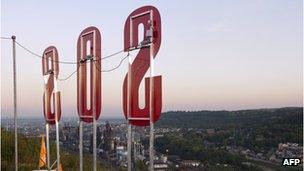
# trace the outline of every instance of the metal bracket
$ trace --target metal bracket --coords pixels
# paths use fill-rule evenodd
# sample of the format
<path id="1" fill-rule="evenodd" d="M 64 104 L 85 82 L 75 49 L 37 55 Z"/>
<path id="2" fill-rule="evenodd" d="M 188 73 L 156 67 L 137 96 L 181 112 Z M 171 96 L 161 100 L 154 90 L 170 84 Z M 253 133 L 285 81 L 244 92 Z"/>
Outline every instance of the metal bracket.
<path id="1" fill-rule="evenodd" d="M 94 56 L 92 55 L 88 55 L 84 58 L 83 58 L 78 62 L 83 63 L 84 63 L 89 60 L 92 61 L 94 60 Z"/>

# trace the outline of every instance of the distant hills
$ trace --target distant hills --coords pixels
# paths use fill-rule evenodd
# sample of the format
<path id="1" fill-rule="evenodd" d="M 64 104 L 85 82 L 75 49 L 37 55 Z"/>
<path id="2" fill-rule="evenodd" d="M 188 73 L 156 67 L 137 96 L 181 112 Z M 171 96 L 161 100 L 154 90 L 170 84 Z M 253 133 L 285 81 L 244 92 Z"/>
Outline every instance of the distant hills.
<path id="1" fill-rule="evenodd" d="M 225 111 L 209 111 L 205 110 L 199 111 L 170 111 L 162 114 L 161 119 L 156 123 L 157 127 L 185 128 L 215 128 L 222 127 L 237 126 L 254 127 L 267 124 L 279 124 L 284 125 L 289 124 L 298 125 L 302 125 L 303 117 L 303 107 L 287 107 L 285 108 L 259 109 L 251 110 Z"/>
<path id="2" fill-rule="evenodd" d="M 303 107 L 289 107 L 287 108 L 261 109 L 251 110 L 225 111 L 172 111 L 163 113 L 160 119 L 155 126 L 159 128 L 172 128 L 158 133 L 159 135 L 155 141 L 155 149 L 160 153 L 178 156 L 183 160 L 198 160 L 204 163 L 206 170 L 224 170 L 222 169 L 213 169 L 212 166 L 216 166 L 219 163 L 225 163 L 232 167 L 231 170 L 264 170 L 264 165 L 272 169 L 270 170 L 300 170 L 300 168 L 282 168 L 280 163 L 269 164 L 269 158 L 276 153 L 279 143 L 288 143 L 286 142 L 296 143 L 300 146 L 303 146 Z M 243 156 L 242 150 L 247 150 L 251 151 L 254 157 L 250 159 Z M 243 162 L 249 162 L 255 164 L 243 166 Z M 264 158 L 262 161 L 258 154 Z M 285 157 L 291 154 L 284 154 Z"/>

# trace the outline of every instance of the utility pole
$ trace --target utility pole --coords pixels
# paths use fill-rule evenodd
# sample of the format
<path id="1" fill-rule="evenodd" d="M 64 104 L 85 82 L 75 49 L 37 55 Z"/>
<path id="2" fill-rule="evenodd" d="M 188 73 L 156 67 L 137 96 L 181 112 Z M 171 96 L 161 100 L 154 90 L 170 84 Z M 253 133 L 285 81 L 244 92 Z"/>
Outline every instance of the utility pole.
<path id="1" fill-rule="evenodd" d="M 18 126 L 17 119 L 17 96 L 16 83 L 17 85 L 16 76 L 16 36 L 12 36 L 13 44 L 12 43 L 13 47 L 13 85 L 14 103 L 14 118 L 15 136 L 15 171 L 18 171 L 18 147 L 17 130 Z"/>

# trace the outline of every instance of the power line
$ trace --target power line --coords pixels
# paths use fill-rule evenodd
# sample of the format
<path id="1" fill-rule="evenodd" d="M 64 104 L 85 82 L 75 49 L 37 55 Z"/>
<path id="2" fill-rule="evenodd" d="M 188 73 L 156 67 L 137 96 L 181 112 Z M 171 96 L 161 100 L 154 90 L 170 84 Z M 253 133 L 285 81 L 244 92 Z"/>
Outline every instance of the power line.
<path id="1" fill-rule="evenodd" d="M 72 77 L 79 69 L 80 65 L 79 65 L 75 71 L 74 71 L 66 77 L 64 78 L 58 78 L 58 81 L 65 81 Z"/>
<path id="2" fill-rule="evenodd" d="M 96 66 L 98 65 L 95 65 L 96 69 L 100 72 L 110 72 L 115 70 L 119 68 L 122 64 L 125 59 L 130 56 L 129 51 L 128 53 L 125 57 L 121 59 L 119 64 L 115 67 L 111 69 L 105 70 L 101 70 L 101 69 Z M 99 61 L 98 62 L 100 65 Z"/>
<path id="3" fill-rule="evenodd" d="M 120 50 L 120 51 L 114 53 L 107 56 L 100 58 L 103 60 L 111 57 L 119 54 L 123 52 L 124 52 L 124 50 Z M 99 61 L 98 59 L 97 61 Z"/>
<path id="4" fill-rule="evenodd" d="M 16 41 L 16 44 L 23 49 L 29 53 L 33 55 L 43 59 L 44 57 L 34 52 L 23 45 Z M 47 59 L 53 62 L 56 62 L 66 64 L 76 64 L 79 62 L 75 62 L 61 61 L 57 60 Z"/>
<path id="5" fill-rule="evenodd" d="M 121 59 L 119 64 L 115 67 L 111 69 L 107 70 L 101 70 L 96 64 L 98 63 L 95 63 L 95 65 L 96 69 L 100 72 L 109 72 L 113 71 L 117 69 L 121 66 L 123 62 L 129 55 L 129 52 L 125 57 Z M 77 69 L 70 74 L 65 78 L 58 78 L 59 81 L 65 81 L 72 77 L 79 69 L 82 64 L 83 64 L 85 63 L 81 63 L 77 68 Z M 95 62 L 93 59 L 92 62 Z M 98 60 L 97 62 L 100 64 Z"/>
<path id="6" fill-rule="evenodd" d="M 44 58 L 44 57 L 34 52 L 20 43 L 16 41 L 16 44 L 23 49 L 29 53 L 33 55 L 42 59 Z M 125 51 L 123 50 L 118 51 L 116 52 L 101 58 L 102 59 L 97 59 L 93 61 L 97 61 L 109 58 L 117 55 Z M 65 64 L 77 64 L 82 62 L 70 61 L 63 61 L 57 60 L 47 59 L 51 61 L 60 63 Z"/>
<path id="7" fill-rule="evenodd" d="M 5 39 L 8 40 L 13 38 L 5 37 L 0 37 L 1 39 Z"/>
<path id="8" fill-rule="evenodd" d="M 100 59 L 86 60 L 77 62 L 75 61 L 64 61 L 48 59 L 49 61 L 56 62 L 64 64 L 79 64 L 76 70 L 69 74 L 67 77 L 63 78 L 58 78 L 58 81 L 65 81 L 71 78 L 79 69 L 81 65 L 89 61 L 93 62 L 97 61 L 100 65 L 100 61 L 117 55 L 124 52 L 124 48 L 123 50 L 118 51 L 104 57 L 103 57 Z M 122 64 L 125 59 L 130 55 L 128 50 L 128 54 L 125 57 L 121 59 L 118 65 L 113 68 L 106 70 L 100 70 L 102 69 L 97 67 L 99 66 L 95 65 L 96 69 L 100 72 L 111 72 L 119 68 Z M 16 41 L 15 41 L 17 45 L 26 51 L 34 56 L 38 57 L 42 59 L 44 59 L 44 57 L 38 54 L 28 48 L 22 44 Z M 11 39 L 13 38 L 4 37 L 0 37 L 2 39 Z"/>

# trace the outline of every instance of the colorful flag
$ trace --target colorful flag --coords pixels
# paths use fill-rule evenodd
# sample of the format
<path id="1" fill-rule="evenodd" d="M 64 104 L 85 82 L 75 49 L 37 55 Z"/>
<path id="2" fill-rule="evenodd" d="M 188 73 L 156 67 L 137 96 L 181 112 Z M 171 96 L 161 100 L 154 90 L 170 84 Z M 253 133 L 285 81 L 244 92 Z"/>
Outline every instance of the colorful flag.
<path id="1" fill-rule="evenodd" d="M 39 165 L 39 169 L 44 166 L 46 165 L 46 150 L 44 136 L 42 136 L 41 139 L 41 147 L 40 152 Z"/>

